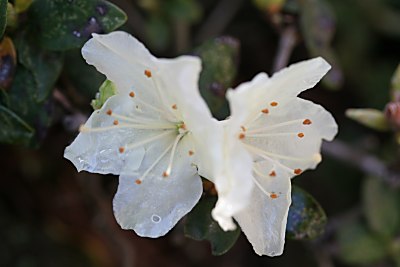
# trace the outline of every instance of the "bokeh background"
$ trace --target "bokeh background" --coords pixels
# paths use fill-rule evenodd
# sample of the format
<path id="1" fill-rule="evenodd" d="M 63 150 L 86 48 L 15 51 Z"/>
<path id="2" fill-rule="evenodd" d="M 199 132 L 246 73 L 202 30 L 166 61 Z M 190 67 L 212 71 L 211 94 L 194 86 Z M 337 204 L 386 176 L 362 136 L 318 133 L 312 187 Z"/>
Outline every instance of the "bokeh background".
<path id="1" fill-rule="evenodd" d="M 400 57 L 400 0 L 189 0 L 111 0 L 127 14 L 127 22 L 120 28 L 140 38 L 157 57 L 172 57 L 184 54 L 200 55 L 220 68 L 207 70 L 218 75 L 205 80 L 202 92 L 219 119 L 229 114 L 223 96 L 226 88 L 248 80 L 261 71 L 270 73 L 291 63 L 321 55 L 335 66 L 328 76 L 314 89 L 300 95 L 321 104 L 333 114 L 339 125 L 339 134 L 335 142 L 325 145 L 322 152 L 324 160 L 315 171 L 307 171 L 292 182 L 309 192 L 320 204 L 329 218 L 324 233 L 313 240 L 287 240 L 284 255 L 274 258 L 256 256 L 246 238 L 242 234 L 232 249 L 222 256 L 213 256 L 208 241 L 195 241 L 185 236 L 182 222 L 164 237 L 156 239 L 139 238 L 133 231 L 122 231 L 113 219 L 112 199 L 117 187 L 118 177 L 77 172 L 72 164 L 63 158 L 63 150 L 76 136 L 78 127 L 92 111 L 90 104 L 104 78 L 92 68 L 85 65 L 79 54 L 80 42 L 62 43 L 70 47 L 61 49 L 52 36 L 44 36 L 53 18 L 60 14 L 42 7 L 51 5 L 49 1 L 36 0 L 31 7 L 29 1 L 10 1 L 16 8 L 5 33 L 17 47 L 18 63 L 14 62 L 16 70 L 10 72 L 3 56 L 9 53 L 4 42 L 0 49 L 0 77 L 2 92 L 11 93 L 18 81 L 26 81 L 18 68 L 37 68 L 42 62 L 25 63 L 23 59 L 27 44 L 58 51 L 45 56 L 55 58 L 52 68 L 59 69 L 47 97 L 24 113 L 25 101 L 33 96 L 29 90 L 18 95 L 19 104 L 9 107 L 34 126 L 34 141 L 7 141 L 6 123 L 0 119 L 0 131 L 3 137 L 0 149 L 0 266 L 34 267 L 61 266 L 137 267 L 160 266 L 230 266 L 323 266 L 400 266 L 400 194 L 397 189 L 400 183 L 399 146 L 400 106 L 396 91 L 400 89 L 395 73 Z M 83 41 L 93 32 L 106 32 L 104 24 L 88 22 L 83 29 L 71 30 L 71 34 Z M 376 108 L 374 114 L 364 111 L 357 115 L 345 115 L 348 108 Z M 62 1 L 74 5 L 82 1 Z M 22 84 L 20 88 L 28 88 L 30 84 Z"/>

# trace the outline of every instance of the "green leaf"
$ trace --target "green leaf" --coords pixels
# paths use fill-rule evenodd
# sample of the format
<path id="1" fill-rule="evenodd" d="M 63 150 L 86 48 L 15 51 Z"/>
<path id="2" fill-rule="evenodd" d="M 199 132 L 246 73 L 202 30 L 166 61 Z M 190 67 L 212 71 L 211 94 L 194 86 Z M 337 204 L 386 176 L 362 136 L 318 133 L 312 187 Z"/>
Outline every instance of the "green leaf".
<path id="1" fill-rule="evenodd" d="M 92 33 L 107 33 L 114 30 L 123 24 L 127 18 L 125 13 L 116 6 L 107 1 L 101 0 L 35 0 L 29 10 L 31 22 L 36 24 L 38 28 L 38 33 L 41 44 L 52 50 L 64 50 L 81 47 L 90 37 Z"/>
<path id="2" fill-rule="evenodd" d="M 37 91 L 37 85 L 33 74 L 22 65 L 18 65 L 17 71 L 11 88 L 10 89 L 8 94 L 4 93 L 0 103 L 21 118 L 30 128 L 35 130 L 33 135 L 23 135 L 24 140 L 19 140 L 18 144 L 28 145 L 36 147 L 39 141 L 43 139 L 51 122 L 51 115 L 52 107 L 50 103 L 46 102 L 36 102 L 35 95 Z M 5 128 L 4 131 L 12 131 L 12 128 Z M 8 143 L 14 143 L 11 139 Z"/>
<path id="3" fill-rule="evenodd" d="M 367 230 L 366 227 L 358 223 L 354 223 L 350 225 L 343 225 L 341 229 L 339 229 L 338 235 L 339 253 L 339 257 L 345 262 L 351 264 L 361 264 L 359 265 L 373 264 L 381 260 L 386 257 L 388 248 L 386 243 L 384 242 L 377 236 Z"/>
<path id="4" fill-rule="evenodd" d="M 240 233 L 239 227 L 235 230 L 226 232 L 221 229 L 216 221 L 213 220 L 211 216 L 211 211 L 215 205 L 217 198 L 215 197 L 203 197 L 200 201 L 192 211 L 187 215 L 186 222 L 184 230 L 186 236 L 196 240 L 207 240 L 211 243 L 212 251 L 212 255 L 221 255 L 227 252 L 235 243 Z"/>
<path id="5" fill-rule="evenodd" d="M 300 240 L 301 239 L 313 239 L 317 237 L 323 233 L 327 220 L 326 214 L 318 202 L 309 194 L 307 192 L 296 186 L 292 186 L 292 203 L 289 210 L 287 226 L 286 227 L 286 235 L 288 238 Z"/>
<path id="6" fill-rule="evenodd" d="M 169 1 L 165 1 L 165 9 L 169 16 L 176 19 L 186 21 L 191 23 L 196 22 L 201 18 L 202 14 L 202 8 L 200 4 L 196 1 L 194 0 L 171 0 Z"/>
<path id="7" fill-rule="evenodd" d="M 0 0 L 0 39 L 1 39 L 5 31 L 5 30 L 7 23 L 7 5 L 8 1 L 6 0 Z"/>
<path id="8" fill-rule="evenodd" d="M 25 11 L 29 8 L 33 1 L 34 0 L 15 0 L 14 2 L 15 8 L 15 10 L 17 13 L 21 13 Z"/>
<path id="9" fill-rule="evenodd" d="M 28 124 L 12 111 L 0 104 L 0 143 L 17 144 L 28 145 L 29 140 L 32 138 L 34 131 Z"/>
<path id="10" fill-rule="evenodd" d="M 343 79 L 343 75 L 337 62 L 336 55 L 331 47 L 331 43 L 335 32 L 335 19 L 331 8 L 325 0 L 303 0 L 301 5 L 300 20 L 301 24 L 300 25 L 306 46 L 312 56 L 323 56 L 332 66 L 332 70 L 323 78 L 323 83 L 332 89 L 337 89 L 342 85 Z"/>
<path id="11" fill-rule="evenodd" d="M 351 119 L 358 122 L 359 123 L 370 128 L 380 131 L 386 131 L 390 130 L 390 126 L 389 122 L 386 118 L 385 114 L 382 111 L 374 109 L 368 109 L 347 109 L 346 112 L 346 116 Z"/>
<path id="12" fill-rule="evenodd" d="M 8 3 L 7 8 L 7 27 L 12 28 L 16 28 L 18 25 L 18 16 L 14 7 L 11 3 Z"/>
<path id="13" fill-rule="evenodd" d="M 85 96 L 91 99 L 95 96 L 99 89 L 99 88 L 106 78 L 104 75 L 97 71 L 95 67 L 87 64 L 83 58 L 79 49 L 75 49 L 66 52 L 66 56 L 65 61 L 64 68 L 73 86 L 81 93 Z"/>
<path id="14" fill-rule="evenodd" d="M 17 57 L 15 47 L 13 41 L 8 37 L 4 37 L 0 42 L 0 87 L 4 89 L 8 89 L 11 85 L 13 80 L 17 64 Z"/>
<path id="15" fill-rule="evenodd" d="M 195 50 L 195 55 L 198 55 L 202 59 L 203 69 L 200 75 L 199 85 L 201 94 L 207 103 L 215 117 L 219 119 L 224 119 L 229 115 L 229 111 L 227 107 L 227 102 L 225 98 L 226 89 L 232 86 L 238 70 L 238 60 L 240 48 L 240 44 L 239 41 L 231 37 L 220 37 L 206 42 Z"/>
<path id="16" fill-rule="evenodd" d="M 364 181 L 363 188 L 363 204 L 364 212 L 370 227 L 379 234 L 387 238 L 393 237 L 400 229 L 400 198 L 396 191 L 385 184 L 375 177 L 369 177 Z"/>
<path id="17" fill-rule="evenodd" d="M 116 94 L 117 90 L 115 85 L 114 84 L 114 83 L 109 80 L 105 80 L 99 89 L 99 92 L 94 100 L 92 100 L 91 105 L 95 111 L 96 110 L 100 109 L 103 106 L 107 99 Z"/>
<path id="18" fill-rule="evenodd" d="M 20 63 L 33 74 L 36 85 L 36 90 L 32 96 L 36 102 L 42 102 L 46 100 L 52 91 L 53 87 L 61 72 L 63 65 L 63 54 L 59 52 L 52 52 L 41 48 L 36 45 L 34 41 L 25 34 L 16 40 L 16 44 L 18 53 L 18 58 Z"/>

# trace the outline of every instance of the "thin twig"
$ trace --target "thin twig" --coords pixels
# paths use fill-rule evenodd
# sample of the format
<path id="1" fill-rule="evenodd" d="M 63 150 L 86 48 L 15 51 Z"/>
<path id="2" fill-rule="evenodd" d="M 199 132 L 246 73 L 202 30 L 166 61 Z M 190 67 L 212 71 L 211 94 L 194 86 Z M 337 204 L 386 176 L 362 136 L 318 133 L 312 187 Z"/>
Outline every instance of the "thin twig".
<path id="1" fill-rule="evenodd" d="M 221 33 L 227 26 L 233 18 L 240 8 L 243 3 L 243 0 L 221 0 L 209 16 L 204 24 L 202 25 L 197 34 L 195 40 L 196 43 L 199 43 L 213 37 L 215 37 Z"/>
<path id="2" fill-rule="evenodd" d="M 335 141 L 322 144 L 322 152 L 332 157 L 356 167 L 367 174 L 376 176 L 380 178 L 387 183 L 393 187 L 396 188 L 400 187 L 400 174 L 389 169 L 381 160 L 374 156 L 352 147 L 351 147 L 342 141 L 336 140 Z"/>
<path id="3" fill-rule="evenodd" d="M 144 42 L 146 38 L 145 33 L 145 21 L 141 14 L 139 12 L 134 5 L 133 2 L 137 2 L 138 1 L 118 0 L 113 0 L 113 2 L 123 10 L 125 11 L 128 17 L 127 23 L 131 29 L 132 29 L 134 34 L 137 38 L 143 40 Z"/>
<path id="4" fill-rule="evenodd" d="M 177 19 L 173 22 L 175 37 L 175 50 L 177 54 L 180 54 L 185 52 L 189 49 L 190 45 L 190 24 L 186 21 Z"/>
<path id="5" fill-rule="evenodd" d="M 281 32 L 280 37 L 277 54 L 276 55 L 274 62 L 273 68 L 273 72 L 275 72 L 287 66 L 292 52 L 298 41 L 298 39 L 297 32 L 294 26 L 288 26 Z"/>
<path id="6" fill-rule="evenodd" d="M 116 223 L 112 212 L 112 208 L 110 202 L 100 184 L 100 177 L 95 177 L 95 175 L 81 175 L 84 177 L 79 177 L 78 180 L 85 192 L 88 192 L 88 195 L 94 203 L 96 212 L 95 217 L 99 219 L 94 225 L 104 237 L 108 239 L 110 244 L 114 244 L 114 251 L 118 253 L 118 257 L 120 260 L 119 266 L 124 267 L 131 267 L 135 266 L 135 261 L 134 257 L 135 249 L 126 237 L 120 230 Z"/>

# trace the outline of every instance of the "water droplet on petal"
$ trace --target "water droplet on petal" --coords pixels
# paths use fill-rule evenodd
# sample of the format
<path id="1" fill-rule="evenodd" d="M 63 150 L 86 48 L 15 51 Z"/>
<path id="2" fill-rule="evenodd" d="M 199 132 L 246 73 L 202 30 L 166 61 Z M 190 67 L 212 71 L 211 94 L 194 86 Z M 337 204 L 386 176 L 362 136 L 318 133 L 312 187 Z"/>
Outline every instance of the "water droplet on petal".
<path id="1" fill-rule="evenodd" d="M 153 214 L 151 218 L 152 222 L 155 223 L 159 223 L 161 221 L 161 217 L 155 214 Z"/>

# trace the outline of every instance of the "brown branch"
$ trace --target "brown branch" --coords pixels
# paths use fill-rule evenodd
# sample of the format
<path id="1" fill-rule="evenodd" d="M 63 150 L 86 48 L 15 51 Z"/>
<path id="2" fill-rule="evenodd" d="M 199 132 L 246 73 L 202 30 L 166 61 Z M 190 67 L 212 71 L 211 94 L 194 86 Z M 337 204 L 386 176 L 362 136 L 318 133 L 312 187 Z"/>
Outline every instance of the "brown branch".
<path id="1" fill-rule="evenodd" d="M 107 239 L 109 244 L 113 244 L 114 253 L 117 253 L 120 260 L 119 266 L 124 267 L 131 267 L 135 266 L 135 249 L 133 245 L 121 231 L 121 230 L 116 223 L 113 215 L 111 202 L 105 193 L 100 183 L 100 177 L 96 175 L 81 175 L 78 180 L 84 191 L 89 193 L 86 195 L 89 196 L 94 203 L 95 213 L 94 217 L 101 219 L 95 221 L 94 225 L 103 236 Z"/>
<path id="2" fill-rule="evenodd" d="M 199 43 L 213 37 L 215 37 L 221 33 L 227 26 L 239 10 L 244 1 L 242 0 L 221 0 L 209 16 L 205 22 L 201 27 L 198 32 L 195 39 L 196 43 Z"/>
<path id="3" fill-rule="evenodd" d="M 297 32 L 294 26 L 288 26 L 281 32 L 280 37 L 277 54 L 274 60 L 273 71 L 274 72 L 275 72 L 287 66 L 292 52 L 298 42 L 298 37 Z"/>
<path id="4" fill-rule="evenodd" d="M 381 160 L 374 156 L 366 153 L 365 152 L 350 146 L 343 142 L 344 141 L 334 140 L 336 141 L 324 143 L 322 147 L 322 152 L 332 157 L 349 164 L 359 169 L 365 173 L 371 175 L 378 177 L 393 187 L 396 188 L 400 187 L 400 174 L 389 169 Z"/>

